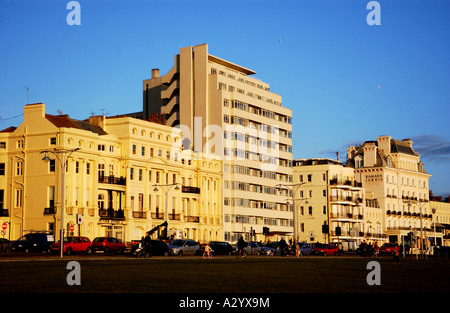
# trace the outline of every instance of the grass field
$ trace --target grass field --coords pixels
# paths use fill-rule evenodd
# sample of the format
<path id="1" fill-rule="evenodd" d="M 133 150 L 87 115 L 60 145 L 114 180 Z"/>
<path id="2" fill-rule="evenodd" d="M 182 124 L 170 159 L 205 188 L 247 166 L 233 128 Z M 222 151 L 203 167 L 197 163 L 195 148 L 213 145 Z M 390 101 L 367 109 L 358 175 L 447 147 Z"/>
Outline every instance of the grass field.
<path id="1" fill-rule="evenodd" d="M 65 280 L 70 271 L 65 265 L 73 258 L 39 261 L 13 261 L 0 263 L 0 293 L 6 293 L 234 293 L 422 293 L 450 293 L 450 260 L 436 260 L 410 259 L 395 265 L 390 257 L 373 259 L 354 257 L 347 258 L 339 257 L 305 257 L 295 258 L 261 257 L 238 259 L 232 257 L 207 260 L 201 258 L 97 259 L 78 259 L 81 270 L 81 285 L 69 286 Z M 369 286 L 365 280 L 371 270 L 366 269 L 367 263 L 372 260 L 378 261 L 381 269 L 381 285 Z"/>

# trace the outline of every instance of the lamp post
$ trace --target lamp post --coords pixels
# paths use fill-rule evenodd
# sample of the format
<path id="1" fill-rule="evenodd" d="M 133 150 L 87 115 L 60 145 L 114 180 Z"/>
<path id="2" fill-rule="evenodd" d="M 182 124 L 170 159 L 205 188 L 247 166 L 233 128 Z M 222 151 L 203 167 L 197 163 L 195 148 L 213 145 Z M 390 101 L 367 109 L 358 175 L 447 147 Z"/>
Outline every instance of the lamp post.
<path id="1" fill-rule="evenodd" d="M 174 190 L 178 190 L 181 189 L 177 186 L 181 183 L 174 183 L 172 184 L 154 184 L 154 191 L 156 192 L 158 191 L 158 187 L 161 187 L 165 194 L 165 216 L 164 218 L 166 223 L 168 223 L 168 194 L 170 190 L 173 186 L 175 186 Z"/>
<path id="2" fill-rule="evenodd" d="M 81 149 L 81 148 L 74 149 L 55 149 L 52 151 L 49 150 L 41 151 L 41 153 L 46 153 L 42 160 L 48 162 L 51 160 L 48 154 L 50 153 L 56 156 L 61 166 L 61 202 L 60 235 L 60 257 L 63 258 L 63 249 L 64 227 L 64 215 L 65 193 L 65 180 L 66 162 L 72 153 Z"/>
<path id="3" fill-rule="evenodd" d="M 422 205 L 420 201 L 416 200 L 408 200 L 403 202 L 407 203 L 408 207 L 411 207 L 412 204 L 417 204 L 419 208 L 420 220 L 420 252 L 422 257 L 423 255 L 423 240 L 422 227 L 423 229 L 422 220 Z"/>
<path id="4" fill-rule="evenodd" d="M 434 231 L 434 244 L 435 248 L 437 245 L 436 228 L 436 220 L 437 216 L 435 215 L 436 211 L 436 208 L 432 208 L 433 217 Z"/>
<path id="5" fill-rule="evenodd" d="M 298 241 L 299 230 L 298 229 L 298 208 L 297 210 L 295 195 L 298 190 L 302 185 L 306 184 L 306 182 L 302 182 L 304 183 L 290 184 L 278 184 L 274 187 L 276 187 L 278 191 L 284 188 L 287 189 L 291 188 L 292 190 L 292 199 L 294 210 L 293 209 L 294 219 L 294 240 Z"/>

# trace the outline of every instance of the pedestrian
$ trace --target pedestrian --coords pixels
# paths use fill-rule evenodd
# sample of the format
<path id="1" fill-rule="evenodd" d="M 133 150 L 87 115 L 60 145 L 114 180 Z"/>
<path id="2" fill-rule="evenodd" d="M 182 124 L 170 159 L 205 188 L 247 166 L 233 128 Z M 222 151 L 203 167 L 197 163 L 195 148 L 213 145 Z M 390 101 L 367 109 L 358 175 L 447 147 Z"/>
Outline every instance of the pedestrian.
<path id="1" fill-rule="evenodd" d="M 393 262 L 398 264 L 400 261 L 400 249 L 399 247 L 395 247 L 393 250 Z"/>
<path id="2" fill-rule="evenodd" d="M 238 247 L 237 256 L 241 255 L 240 256 L 242 257 L 244 253 L 244 248 L 246 244 L 242 236 L 241 236 L 239 240 L 238 241 L 237 245 Z"/>
<path id="3" fill-rule="evenodd" d="M 379 247 L 376 241 L 374 244 L 374 257 L 377 257 L 379 252 Z"/>
<path id="4" fill-rule="evenodd" d="M 299 257 L 300 253 L 300 247 L 298 242 L 297 241 L 296 239 L 295 242 L 295 256 L 298 257 Z"/>
<path id="5" fill-rule="evenodd" d="M 145 255 L 151 257 L 151 239 L 149 234 L 147 231 L 145 239 L 144 240 L 143 246 Z"/>
<path id="6" fill-rule="evenodd" d="M 280 241 L 280 248 L 281 256 L 283 256 L 284 258 L 285 254 L 285 249 L 287 248 L 287 244 L 285 240 L 284 239 L 283 237 Z"/>

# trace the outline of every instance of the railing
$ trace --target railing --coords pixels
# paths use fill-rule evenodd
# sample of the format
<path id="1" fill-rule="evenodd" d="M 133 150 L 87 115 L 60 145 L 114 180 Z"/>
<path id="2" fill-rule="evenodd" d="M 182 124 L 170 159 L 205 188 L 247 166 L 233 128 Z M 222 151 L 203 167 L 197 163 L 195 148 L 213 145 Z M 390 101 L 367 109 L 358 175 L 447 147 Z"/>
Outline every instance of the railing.
<path id="1" fill-rule="evenodd" d="M 121 176 L 122 177 L 118 177 L 112 176 L 113 175 L 107 176 L 99 175 L 98 180 L 99 183 L 121 185 L 125 186 L 126 184 L 126 178 Z"/>
<path id="2" fill-rule="evenodd" d="M 182 192 L 185 193 L 193 193 L 200 194 L 200 188 L 198 187 L 186 186 L 182 186 Z"/>
<path id="3" fill-rule="evenodd" d="M 119 219 L 123 219 L 125 218 L 123 210 L 119 209 L 120 210 L 115 210 L 112 208 L 108 208 L 110 209 L 99 209 L 99 214 L 100 218 Z"/>
<path id="4" fill-rule="evenodd" d="M 49 208 L 44 208 L 44 215 L 52 214 L 56 214 L 56 209 L 55 207 L 51 207 Z"/>
<path id="5" fill-rule="evenodd" d="M 197 216 L 184 216 L 184 221 L 187 222 L 194 222 L 199 223 L 199 217 Z"/>
<path id="6" fill-rule="evenodd" d="M 145 219 L 146 217 L 146 212 L 138 211 L 132 211 L 132 217 L 135 218 Z"/>

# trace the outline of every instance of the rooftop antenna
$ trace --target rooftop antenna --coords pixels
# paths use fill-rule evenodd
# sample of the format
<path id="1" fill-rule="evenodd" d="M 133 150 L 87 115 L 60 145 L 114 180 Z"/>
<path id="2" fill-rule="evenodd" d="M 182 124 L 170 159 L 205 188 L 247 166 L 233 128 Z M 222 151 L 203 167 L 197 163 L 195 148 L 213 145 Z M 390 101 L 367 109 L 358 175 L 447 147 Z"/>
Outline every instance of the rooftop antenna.
<path id="1" fill-rule="evenodd" d="M 29 88 L 25 86 L 25 87 L 27 91 L 27 103 L 25 104 L 29 104 Z"/>

